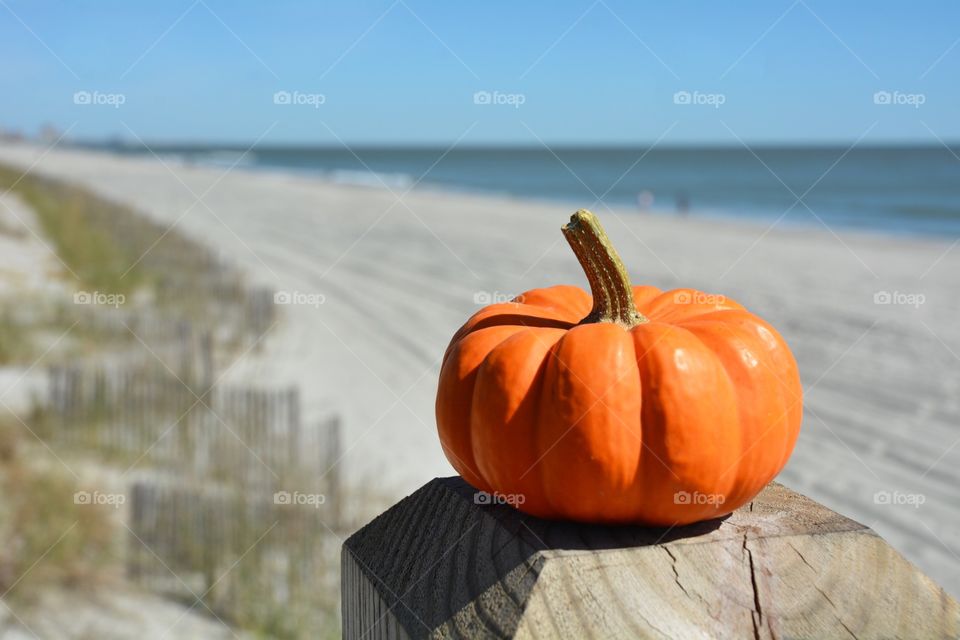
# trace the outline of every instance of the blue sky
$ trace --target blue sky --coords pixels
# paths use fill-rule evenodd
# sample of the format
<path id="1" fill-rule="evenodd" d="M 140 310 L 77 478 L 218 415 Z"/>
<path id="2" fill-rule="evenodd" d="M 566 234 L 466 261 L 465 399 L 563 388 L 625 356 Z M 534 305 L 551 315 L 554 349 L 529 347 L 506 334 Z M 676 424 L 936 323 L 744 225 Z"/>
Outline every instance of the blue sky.
<path id="1" fill-rule="evenodd" d="M 216 0 L 170 0 L 165 2 L 0 0 L 0 125 L 32 132 L 47 121 L 84 138 L 111 136 L 152 141 L 392 144 L 586 143 L 613 144 L 779 143 L 936 142 L 960 140 L 960 4 L 953 2 L 829 2 L 822 0 L 743 2 L 631 2 L 627 0 L 439 2 L 416 0 L 341 2 L 247 2 Z M 274 93 L 286 90 L 298 104 L 275 104 Z M 75 104 L 76 92 L 87 92 L 97 104 Z M 475 104 L 475 93 L 488 91 L 494 104 Z M 889 92 L 889 104 L 875 104 L 877 91 Z M 676 92 L 688 92 L 691 104 L 676 104 Z"/>

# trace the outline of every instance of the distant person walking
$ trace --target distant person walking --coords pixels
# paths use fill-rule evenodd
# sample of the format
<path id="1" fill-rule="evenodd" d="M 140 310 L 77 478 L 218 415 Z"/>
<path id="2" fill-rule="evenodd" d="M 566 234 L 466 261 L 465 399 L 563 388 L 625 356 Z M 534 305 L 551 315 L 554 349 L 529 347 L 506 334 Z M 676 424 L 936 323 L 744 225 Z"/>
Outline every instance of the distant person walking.
<path id="1" fill-rule="evenodd" d="M 652 192 L 648 190 L 643 190 L 637 194 L 637 204 L 640 212 L 649 212 L 654 202 L 654 196 Z"/>
<path id="2" fill-rule="evenodd" d="M 677 192 L 675 200 L 677 213 L 682 217 L 686 217 L 689 212 L 689 198 L 687 192 L 683 190 Z"/>

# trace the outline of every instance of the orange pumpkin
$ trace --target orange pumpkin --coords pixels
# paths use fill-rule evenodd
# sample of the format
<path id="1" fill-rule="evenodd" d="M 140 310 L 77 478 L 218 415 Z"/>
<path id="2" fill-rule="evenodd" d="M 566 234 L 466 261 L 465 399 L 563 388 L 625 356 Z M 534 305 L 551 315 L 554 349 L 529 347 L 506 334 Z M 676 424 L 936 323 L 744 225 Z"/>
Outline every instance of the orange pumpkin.
<path id="1" fill-rule="evenodd" d="M 562 230 L 586 273 L 593 296 L 578 287 L 563 285 L 528 291 L 510 302 L 490 305 L 475 313 L 454 336 L 444 356 L 435 406 L 441 444 L 449 461 L 468 483 L 535 516 L 592 522 L 676 525 L 722 516 L 751 500 L 784 466 L 795 444 L 802 418 L 802 390 L 794 356 L 773 327 L 732 300 L 685 288 L 664 292 L 652 286 L 632 287 L 622 262 L 593 214 L 581 209 Z"/>

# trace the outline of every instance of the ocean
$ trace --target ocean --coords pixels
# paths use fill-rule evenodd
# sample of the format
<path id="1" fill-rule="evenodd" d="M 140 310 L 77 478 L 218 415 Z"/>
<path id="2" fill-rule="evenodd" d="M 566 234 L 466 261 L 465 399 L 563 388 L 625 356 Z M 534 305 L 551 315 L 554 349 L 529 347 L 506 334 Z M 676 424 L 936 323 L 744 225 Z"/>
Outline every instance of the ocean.
<path id="1" fill-rule="evenodd" d="M 960 148 L 887 146 L 838 147 L 745 147 L 665 148 L 510 147 L 402 148 L 257 147 L 244 155 L 245 147 L 211 146 L 98 146 L 115 152 L 131 154 L 156 154 L 198 164 L 262 169 L 294 171 L 341 182 L 402 191 L 413 186 L 484 192 L 558 201 L 588 208 L 600 208 L 599 202 L 662 214 L 753 218 L 785 226 L 824 226 L 951 238 L 960 237 Z"/>

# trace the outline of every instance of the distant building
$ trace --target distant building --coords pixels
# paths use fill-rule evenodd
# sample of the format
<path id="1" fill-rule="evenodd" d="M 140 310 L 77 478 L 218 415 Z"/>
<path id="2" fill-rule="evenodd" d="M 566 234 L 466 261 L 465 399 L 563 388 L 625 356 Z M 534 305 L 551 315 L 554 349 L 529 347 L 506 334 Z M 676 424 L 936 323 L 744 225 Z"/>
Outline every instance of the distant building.
<path id="1" fill-rule="evenodd" d="M 9 142 L 19 142 L 24 140 L 25 138 L 23 134 L 20 130 L 12 129 L 0 129 L 0 141 Z"/>
<path id="2" fill-rule="evenodd" d="M 41 142 L 52 144 L 58 141 L 62 137 L 62 133 L 56 126 L 49 124 L 45 124 L 39 129 L 38 138 Z"/>

